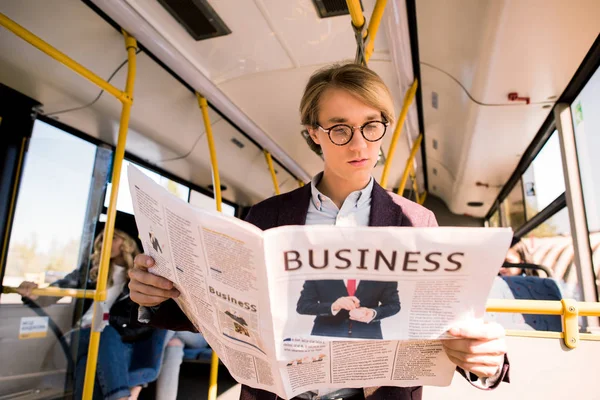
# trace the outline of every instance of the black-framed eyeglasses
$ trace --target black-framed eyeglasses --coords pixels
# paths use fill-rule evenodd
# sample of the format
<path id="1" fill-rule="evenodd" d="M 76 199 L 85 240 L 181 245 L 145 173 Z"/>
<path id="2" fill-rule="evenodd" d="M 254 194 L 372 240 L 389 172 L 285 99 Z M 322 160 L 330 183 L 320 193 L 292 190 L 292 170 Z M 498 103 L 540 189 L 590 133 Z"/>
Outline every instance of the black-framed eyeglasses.
<path id="1" fill-rule="evenodd" d="M 332 143 L 339 146 L 345 145 L 351 141 L 353 137 L 355 129 L 359 128 L 365 140 L 371 142 L 376 142 L 382 139 L 386 132 L 389 122 L 379 121 L 370 121 L 360 126 L 351 126 L 344 124 L 337 124 L 327 129 L 317 124 L 318 128 L 327 133 Z"/>

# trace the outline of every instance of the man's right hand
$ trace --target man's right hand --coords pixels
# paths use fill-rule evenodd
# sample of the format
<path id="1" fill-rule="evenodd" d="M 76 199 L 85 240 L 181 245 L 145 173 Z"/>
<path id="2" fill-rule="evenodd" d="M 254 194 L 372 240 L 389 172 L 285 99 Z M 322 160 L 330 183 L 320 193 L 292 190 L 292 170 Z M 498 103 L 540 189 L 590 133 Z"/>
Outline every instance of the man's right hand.
<path id="1" fill-rule="evenodd" d="M 26 297 L 32 300 L 36 300 L 38 297 L 37 295 L 33 295 L 31 294 L 33 290 L 38 288 L 38 284 L 31 282 L 27 281 L 23 281 L 16 290 L 18 294 L 19 294 L 24 297 Z"/>
<path id="2" fill-rule="evenodd" d="M 150 307 L 158 305 L 171 298 L 177 298 L 180 294 L 178 290 L 173 287 L 173 283 L 167 279 L 148 272 L 148 269 L 154 265 L 154 260 L 148 256 L 141 254 L 134 259 L 134 268 L 128 272 L 130 278 L 129 287 L 131 300 L 140 305 Z"/>
<path id="3" fill-rule="evenodd" d="M 354 309 L 360 307 L 360 302 L 358 298 L 354 296 L 349 296 L 345 297 L 339 297 L 332 305 L 332 309 L 334 313 L 342 309 L 348 310 L 349 311 Z"/>

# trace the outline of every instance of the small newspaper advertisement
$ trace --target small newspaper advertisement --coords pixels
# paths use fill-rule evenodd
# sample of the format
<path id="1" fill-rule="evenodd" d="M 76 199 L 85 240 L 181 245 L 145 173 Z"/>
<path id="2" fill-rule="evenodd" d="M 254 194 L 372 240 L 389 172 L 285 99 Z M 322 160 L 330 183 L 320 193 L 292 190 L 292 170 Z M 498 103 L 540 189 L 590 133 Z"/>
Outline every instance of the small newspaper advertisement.
<path id="1" fill-rule="evenodd" d="M 446 331 L 455 324 L 484 315 L 486 299 L 512 239 L 512 230 L 503 228 L 439 228 L 288 226 L 263 231 L 239 219 L 196 208 L 172 195 L 133 166 L 129 166 L 128 174 L 137 225 L 145 251 L 157 261 L 151 272 L 171 280 L 182 295 L 175 301 L 203 335 L 236 380 L 243 384 L 272 392 L 287 400 L 306 391 L 330 391 L 340 388 L 388 386 L 450 385 L 455 367 L 443 351 L 441 340 L 450 338 Z"/>

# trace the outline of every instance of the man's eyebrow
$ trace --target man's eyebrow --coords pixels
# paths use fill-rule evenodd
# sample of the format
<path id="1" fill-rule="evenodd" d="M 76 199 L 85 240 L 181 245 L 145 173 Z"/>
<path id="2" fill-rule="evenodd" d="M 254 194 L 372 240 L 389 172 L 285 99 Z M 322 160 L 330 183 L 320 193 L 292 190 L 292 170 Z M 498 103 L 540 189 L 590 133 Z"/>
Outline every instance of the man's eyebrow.
<path id="1" fill-rule="evenodd" d="M 372 115 L 368 115 L 365 119 L 365 121 L 371 121 L 378 120 L 382 118 L 381 114 L 370 114 Z"/>
<path id="2" fill-rule="evenodd" d="M 333 123 L 345 123 L 349 120 L 348 119 L 341 117 L 333 117 L 328 120 L 328 122 Z M 377 120 L 381 119 L 381 115 L 379 114 L 373 114 L 366 116 L 364 120 L 365 122 Z"/>

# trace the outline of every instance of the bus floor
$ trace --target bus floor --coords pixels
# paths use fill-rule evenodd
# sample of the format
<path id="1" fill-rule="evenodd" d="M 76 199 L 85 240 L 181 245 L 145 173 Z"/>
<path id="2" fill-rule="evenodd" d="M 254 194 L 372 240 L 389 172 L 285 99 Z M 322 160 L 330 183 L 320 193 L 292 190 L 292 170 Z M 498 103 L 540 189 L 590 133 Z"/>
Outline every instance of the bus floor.
<path id="1" fill-rule="evenodd" d="M 181 366 L 177 399 L 207 399 L 209 384 L 210 364 L 188 362 L 184 362 Z M 231 376 L 225 367 L 222 364 L 219 369 L 218 380 L 218 387 L 217 400 L 238 400 L 240 395 L 241 387 Z M 139 400 L 154 400 L 156 392 L 156 384 L 152 383 L 140 393 Z"/>

